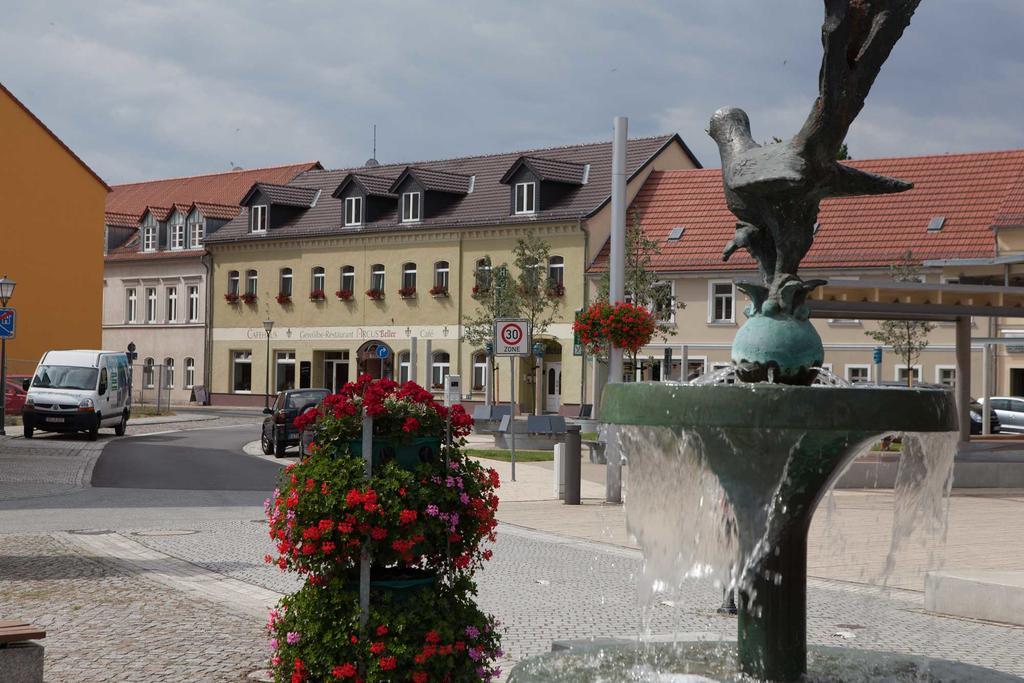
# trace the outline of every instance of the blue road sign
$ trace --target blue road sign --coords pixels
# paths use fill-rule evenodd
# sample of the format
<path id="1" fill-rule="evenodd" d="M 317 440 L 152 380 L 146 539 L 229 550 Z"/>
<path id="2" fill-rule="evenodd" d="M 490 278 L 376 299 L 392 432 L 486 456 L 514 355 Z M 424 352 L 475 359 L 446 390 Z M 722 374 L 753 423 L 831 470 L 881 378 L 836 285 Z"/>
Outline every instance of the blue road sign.
<path id="1" fill-rule="evenodd" d="M 7 339 L 11 339 L 15 337 L 16 319 L 16 311 L 12 308 L 0 308 L 0 338 Z"/>
<path id="2" fill-rule="evenodd" d="M 883 351 L 882 347 L 875 347 L 873 351 L 873 362 L 876 364 L 880 364 L 882 361 L 882 351 Z"/>
<path id="3" fill-rule="evenodd" d="M 381 360 L 386 359 L 389 355 L 389 350 L 387 346 L 379 345 L 376 350 L 376 354 Z"/>

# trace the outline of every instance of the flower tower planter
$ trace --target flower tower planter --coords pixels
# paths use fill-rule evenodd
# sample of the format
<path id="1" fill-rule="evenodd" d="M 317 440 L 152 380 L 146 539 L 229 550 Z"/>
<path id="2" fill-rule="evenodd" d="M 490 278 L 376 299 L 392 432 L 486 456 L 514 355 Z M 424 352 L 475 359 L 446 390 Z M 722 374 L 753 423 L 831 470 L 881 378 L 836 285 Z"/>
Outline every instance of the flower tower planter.
<path id="1" fill-rule="evenodd" d="M 366 375 L 297 418 L 295 426 L 315 433 L 311 455 L 285 469 L 273 499 L 266 502 L 271 534 L 277 553 L 264 559 L 305 577 L 305 585 L 269 612 L 268 627 L 275 680 L 290 682 L 336 680 L 371 683 L 387 681 L 489 681 L 501 674 L 493 662 L 501 656 L 496 620 L 476 607 L 474 573 L 492 554 L 484 544 L 495 539 L 498 475 L 463 454 L 462 447 L 473 421 L 459 405 L 449 409 L 436 403 L 430 392 L 411 382 L 400 386 L 389 380 L 371 380 Z M 369 469 L 362 454 L 364 416 L 372 418 L 371 456 Z M 368 566 L 369 605 L 361 607 L 361 570 Z"/>

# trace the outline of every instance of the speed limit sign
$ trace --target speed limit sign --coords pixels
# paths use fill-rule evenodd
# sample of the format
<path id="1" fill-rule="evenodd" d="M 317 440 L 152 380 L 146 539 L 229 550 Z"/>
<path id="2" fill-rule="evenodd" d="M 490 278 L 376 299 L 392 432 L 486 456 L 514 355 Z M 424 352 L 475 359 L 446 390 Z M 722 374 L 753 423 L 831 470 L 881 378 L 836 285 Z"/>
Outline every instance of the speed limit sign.
<path id="1" fill-rule="evenodd" d="M 531 346 L 531 332 L 528 319 L 500 319 L 495 321 L 494 335 L 495 339 L 495 356 L 528 356 Z"/>

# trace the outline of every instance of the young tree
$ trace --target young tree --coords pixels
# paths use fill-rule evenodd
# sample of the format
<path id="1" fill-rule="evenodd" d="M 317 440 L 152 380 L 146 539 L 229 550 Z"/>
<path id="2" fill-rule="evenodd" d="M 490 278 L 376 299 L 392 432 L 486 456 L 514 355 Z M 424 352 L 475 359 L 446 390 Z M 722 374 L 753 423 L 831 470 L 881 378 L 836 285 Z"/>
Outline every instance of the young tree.
<path id="1" fill-rule="evenodd" d="M 470 344 L 476 347 L 482 347 L 493 340 L 493 328 L 495 319 L 518 317 L 517 299 L 508 266 L 503 263 L 493 269 L 488 256 L 485 260 L 486 266 L 475 273 L 474 297 L 480 305 L 473 315 L 467 317 L 465 337 Z"/>
<path id="2" fill-rule="evenodd" d="M 624 288 L 627 298 L 636 304 L 652 311 L 656 317 L 656 335 L 664 341 L 677 330 L 672 316 L 673 310 L 684 308 L 683 304 L 678 303 L 673 296 L 671 283 L 662 280 L 652 265 L 654 256 L 659 253 L 658 243 L 648 238 L 641 225 L 638 211 L 634 208 L 631 225 L 627 228 L 625 244 L 625 269 Z M 610 273 L 604 272 L 598 283 L 597 301 L 609 301 L 610 291 Z M 631 359 L 635 368 L 637 354 L 632 352 Z"/>
<path id="3" fill-rule="evenodd" d="M 880 323 L 877 330 L 865 332 L 869 337 L 884 345 L 891 346 L 894 352 L 901 360 L 906 369 L 908 386 L 913 386 L 913 366 L 929 343 L 928 335 L 934 328 L 933 324 L 926 321 L 904 320 L 888 320 Z M 908 250 L 890 268 L 892 279 L 899 282 L 920 282 L 922 278 L 918 262 L 914 259 L 912 251 Z"/>

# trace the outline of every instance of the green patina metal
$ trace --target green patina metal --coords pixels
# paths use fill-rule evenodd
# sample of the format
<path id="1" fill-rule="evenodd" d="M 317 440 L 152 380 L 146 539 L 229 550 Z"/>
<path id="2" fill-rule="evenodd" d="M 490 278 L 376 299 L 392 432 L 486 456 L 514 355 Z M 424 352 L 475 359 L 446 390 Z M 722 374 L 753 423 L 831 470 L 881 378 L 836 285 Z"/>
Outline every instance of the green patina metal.
<path id="1" fill-rule="evenodd" d="M 688 432 L 699 439 L 706 462 L 728 497 L 738 526 L 740 556 L 750 559 L 741 583 L 738 620 L 738 659 L 742 671 L 761 680 L 797 681 L 806 670 L 806 566 L 808 526 L 821 498 L 852 459 L 871 441 L 893 431 L 948 432 L 957 430 L 956 406 L 951 392 L 936 389 L 828 388 L 765 384 L 722 386 L 696 386 L 653 383 L 608 384 L 602 398 L 601 419 L 614 424 L 656 426 Z M 757 556 L 755 547 L 771 549 Z"/>

